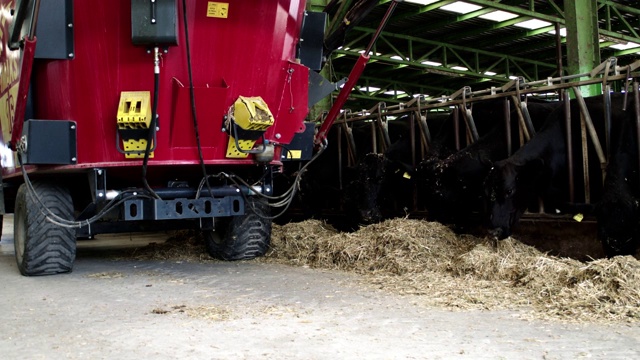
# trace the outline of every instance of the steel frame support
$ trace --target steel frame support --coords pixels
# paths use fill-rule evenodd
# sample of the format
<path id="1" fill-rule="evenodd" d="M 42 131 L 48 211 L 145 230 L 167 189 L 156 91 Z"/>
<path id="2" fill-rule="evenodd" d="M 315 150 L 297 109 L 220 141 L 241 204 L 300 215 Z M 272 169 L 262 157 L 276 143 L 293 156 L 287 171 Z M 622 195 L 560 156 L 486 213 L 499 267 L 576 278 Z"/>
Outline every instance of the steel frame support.
<path id="1" fill-rule="evenodd" d="M 598 20 L 598 16 L 596 3 L 591 1 L 569 0 L 564 0 L 564 4 L 567 32 L 567 65 L 568 72 L 577 74 L 587 72 L 596 67 L 600 62 Z M 601 93 L 601 89 L 599 85 L 592 85 L 581 89 L 584 96 L 594 96 Z"/>

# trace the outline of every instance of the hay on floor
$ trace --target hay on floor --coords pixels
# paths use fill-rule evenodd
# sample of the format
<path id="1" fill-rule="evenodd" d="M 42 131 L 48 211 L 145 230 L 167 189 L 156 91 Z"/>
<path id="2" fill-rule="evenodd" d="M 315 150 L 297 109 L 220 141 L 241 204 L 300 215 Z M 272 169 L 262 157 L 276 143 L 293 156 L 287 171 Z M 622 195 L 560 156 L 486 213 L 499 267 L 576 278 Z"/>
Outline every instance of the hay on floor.
<path id="1" fill-rule="evenodd" d="M 201 231 L 193 230 L 182 230 L 173 232 L 167 240 L 161 243 L 150 243 L 149 245 L 131 250 L 127 257 L 139 260 L 144 260 L 163 261 L 161 260 L 180 262 L 197 262 L 214 261 L 206 252 L 204 239 Z"/>
<path id="2" fill-rule="evenodd" d="M 398 293 L 419 295 L 427 303 L 459 308 L 481 308 L 494 309 L 524 306 L 533 309 L 532 316 L 539 318 L 552 318 L 576 321 L 636 321 L 640 319 L 640 263 L 634 257 L 619 257 L 592 261 L 586 263 L 571 259 L 550 256 L 510 238 L 499 243 L 497 248 L 487 239 L 457 235 L 441 224 L 419 220 L 395 219 L 365 227 L 355 233 L 339 233 L 319 221 L 311 220 L 274 227 L 271 249 L 267 257 L 275 261 L 320 268 L 352 271 L 367 276 L 372 283 Z"/>
<path id="3" fill-rule="evenodd" d="M 500 241 L 496 248 L 490 240 L 467 235 L 458 235 L 442 224 L 420 220 L 395 219 L 364 227 L 354 233 L 341 233 L 321 221 L 311 220 L 283 225 L 273 225 L 271 247 L 263 261 L 353 272 L 363 275 L 367 283 L 394 293 L 417 296 L 421 303 L 463 309 L 524 309 L 525 316 L 575 321 L 640 321 L 640 262 L 631 256 L 585 262 L 547 255 L 512 238 Z M 164 243 L 137 249 L 130 255 L 137 259 L 200 262 L 214 262 L 206 252 L 200 231 L 178 231 Z"/>

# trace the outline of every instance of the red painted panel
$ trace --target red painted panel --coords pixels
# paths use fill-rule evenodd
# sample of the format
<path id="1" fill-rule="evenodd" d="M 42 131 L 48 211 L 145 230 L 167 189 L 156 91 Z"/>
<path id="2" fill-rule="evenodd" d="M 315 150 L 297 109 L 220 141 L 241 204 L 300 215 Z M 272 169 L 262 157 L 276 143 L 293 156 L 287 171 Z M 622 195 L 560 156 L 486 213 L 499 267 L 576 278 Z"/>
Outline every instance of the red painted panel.
<path id="1" fill-rule="evenodd" d="M 301 132 L 307 111 L 308 68 L 296 63 L 295 55 L 305 4 L 305 0 L 287 0 L 269 1 L 239 0 L 229 1 L 228 18 L 207 17 L 208 0 L 187 0 L 188 27 L 199 129 L 205 160 L 211 164 L 239 163 L 238 159 L 225 159 L 228 135 L 221 132 L 223 117 L 238 96 L 261 96 L 274 114 L 276 122 L 266 133 L 267 139 L 287 144 L 296 132 Z M 131 38 L 130 0 L 74 0 L 75 56 L 74 60 L 36 60 L 33 71 L 36 118 L 74 120 L 78 125 L 78 165 L 99 164 L 118 166 L 121 162 L 134 162 L 116 150 L 116 120 L 120 93 L 124 91 L 153 91 L 153 57 L 146 48 L 132 45 Z M 165 164 L 197 164 L 198 160 L 189 94 L 189 77 L 182 7 L 182 0 L 177 0 L 179 43 L 162 56 L 158 110 L 160 125 L 154 158 L 149 161 L 150 166 Z M 252 163 L 251 158 L 240 162 Z M 11 0 L 0 0 L 1 4 Z"/>

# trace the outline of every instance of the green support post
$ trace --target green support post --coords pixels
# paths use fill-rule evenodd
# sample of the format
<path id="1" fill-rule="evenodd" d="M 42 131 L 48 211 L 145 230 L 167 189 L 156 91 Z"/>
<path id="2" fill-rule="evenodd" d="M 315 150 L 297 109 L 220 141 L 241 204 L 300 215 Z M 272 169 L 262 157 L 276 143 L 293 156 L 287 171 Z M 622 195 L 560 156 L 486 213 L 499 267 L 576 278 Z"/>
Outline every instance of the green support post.
<path id="1" fill-rule="evenodd" d="M 567 67 L 570 74 L 574 74 L 587 73 L 600 64 L 598 17 L 596 1 L 572 0 L 564 0 L 564 6 L 567 34 L 566 46 L 567 48 Z M 601 85 L 582 86 L 580 90 L 585 97 L 589 96 L 593 96 L 601 94 Z"/>

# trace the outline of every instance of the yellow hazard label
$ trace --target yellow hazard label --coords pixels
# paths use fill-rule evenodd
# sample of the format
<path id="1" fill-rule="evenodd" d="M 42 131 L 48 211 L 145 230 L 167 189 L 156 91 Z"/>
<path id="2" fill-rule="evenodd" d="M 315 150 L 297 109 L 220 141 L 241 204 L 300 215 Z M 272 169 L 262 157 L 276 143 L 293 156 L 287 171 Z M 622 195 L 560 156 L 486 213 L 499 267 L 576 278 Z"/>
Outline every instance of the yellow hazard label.
<path id="1" fill-rule="evenodd" d="M 229 3 L 215 2 L 208 1 L 207 12 L 207 17 L 224 18 L 228 18 L 228 15 Z"/>
<path id="2" fill-rule="evenodd" d="M 302 151 L 300 150 L 290 150 L 288 154 L 288 158 L 291 159 L 300 159 L 302 155 Z"/>

